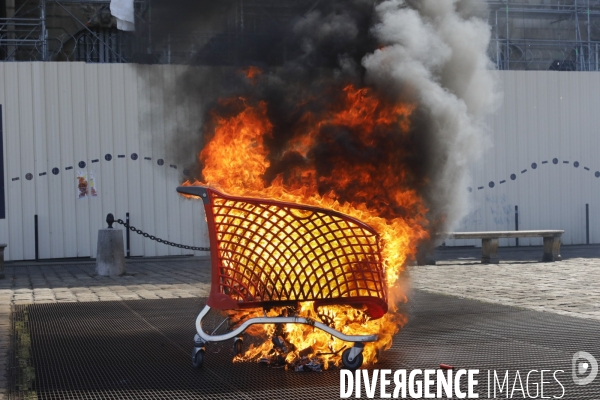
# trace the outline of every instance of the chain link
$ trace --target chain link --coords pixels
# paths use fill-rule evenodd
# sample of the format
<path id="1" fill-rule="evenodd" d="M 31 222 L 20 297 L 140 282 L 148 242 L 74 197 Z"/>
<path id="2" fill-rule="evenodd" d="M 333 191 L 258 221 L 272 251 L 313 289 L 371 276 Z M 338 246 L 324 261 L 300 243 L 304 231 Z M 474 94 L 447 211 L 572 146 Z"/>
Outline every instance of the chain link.
<path id="1" fill-rule="evenodd" d="M 197 247 L 180 244 L 178 244 L 161 239 L 147 233 L 128 224 L 121 219 L 117 219 L 116 222 L 124 226 L 131 231 L 141 235 L 145 238 L 149 238 L 151 240 L 170 246 L 188 250 L 205 251 L 210 251 L 210 248 L 206 247 Z"/>

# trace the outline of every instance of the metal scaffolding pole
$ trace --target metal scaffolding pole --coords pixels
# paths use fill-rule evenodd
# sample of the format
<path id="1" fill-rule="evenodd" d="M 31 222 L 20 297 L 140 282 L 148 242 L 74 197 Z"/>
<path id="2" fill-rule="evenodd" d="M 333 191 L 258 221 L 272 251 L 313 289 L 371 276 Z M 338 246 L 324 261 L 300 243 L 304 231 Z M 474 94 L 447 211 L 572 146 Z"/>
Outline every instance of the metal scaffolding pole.
<path id="1" fill-rule="evenodd" d="M 490 47 L 490 57 L 495 58 L 499 69 L 519 69 L 587 70 L 600 70 L 600 65 L 594 61 L 597 59 L 596 49 L 600 43 L 600 0 L 572 0 L 568 2 L 561 0 L 488 0 L 490 25 L 494 33 Z M 584 39 L 582 24 L 587 24 L 586 36 Z"/>
<path id="2" fill-rule="evenodd" d="M 590 12 L 590 0 L 587 0 L 587 33 L 588 55 L 588 70 L 591 71 L 592 69 L 592 58 L 591 33 Z"/>
<path id="3" fill-rule="evenodd" d="M 42 61 L 48 61 L 48 45 L 47 41 L 46 20 L 46 0 L 40 0 L 40 18 L 41 26 L 40 39 L 42 47 Z"/>
<path id="4" fill-rule="evenodd" d="M 506 68 L 504 69 L 510 69 L 510 39 L 509 18 L 509 9 L 508 0 L 507 0 L 506 9 L 506 54 L 505 58 L 506 62 Z"/>

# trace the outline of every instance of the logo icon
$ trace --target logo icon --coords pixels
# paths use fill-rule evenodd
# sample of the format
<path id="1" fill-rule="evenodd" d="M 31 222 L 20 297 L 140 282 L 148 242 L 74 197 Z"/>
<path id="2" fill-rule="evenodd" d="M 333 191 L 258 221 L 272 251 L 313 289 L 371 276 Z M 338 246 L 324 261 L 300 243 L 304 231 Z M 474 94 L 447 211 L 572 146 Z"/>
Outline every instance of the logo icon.
<path id="1" fill-rule="evenodd" d="M 573 355 L 572 364 L 572 375 L 574 383 L 578 385 L 586 385 L 592 382 L 596 377 L 598 373 L 598 362 L 591 354 L 584 351 L 578 351 Z"/>

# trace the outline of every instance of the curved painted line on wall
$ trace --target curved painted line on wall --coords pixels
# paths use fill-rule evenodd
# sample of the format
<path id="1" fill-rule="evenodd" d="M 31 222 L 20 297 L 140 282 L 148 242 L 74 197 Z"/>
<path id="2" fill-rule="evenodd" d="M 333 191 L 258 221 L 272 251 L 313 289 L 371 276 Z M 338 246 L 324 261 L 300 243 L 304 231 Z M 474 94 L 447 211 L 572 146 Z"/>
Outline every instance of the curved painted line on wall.
<path id="1" fill-rule="evenodd" d="M 92 159 L 87 161 L 80 161 L 73 164 L 77 166 L 82 169 L 87 167 L 91 163 L 98 163 L 104 161 L 109 162 L 113 159 L 111 153 L 105 155 L 103 159 Z M 51 170 L 54 176 L 58 176 L 61 169 L 57 167 L 53 167 Z M 32 173 L 25 173 L 25 179 L 29 181 L 33 180 L 34 176 Z M 137 153 L 131 153 L 131 160 L 135 162 L 139 159 Z M 167 164 L 163 159 L 159 159 L 158 166 L 162 167 L 163 165 Z M 189 177 L 189 172 L 187 169 L 183 169 L 183 176 Z M 168 164 L 170 168 L 178 170 L 178 168 L 176 164 Z M 22 180 L 20 177 L 14 177 L 10 180 L 13 182 Z M 73 166 L 67 166 L 64 170 L 74 170 Z M 45 176 L 48 174 L 45 172 L 40 172 L 39 176 Z M 126 158 L 126 155 L 118 155 L 118 158 Z M 153 157 L 144 157 L 145 160 L 151 160 Z"/>
<path id="2" fill-rule="evenodd" d="M 90 163 L 97 163 L 103 161 L 109 162 L 113 159 L 109 153 L 102 159 L 92 159 Z M 178 168 L 176 164 L 168 164 L 161 159 L 158 160 L 164 162 L 156 164 L 161 167 L 166 164 L 170 167 L 177 170 Z M 81 168 L 86 168 L 89 164 L 84 161 L 80 161 L 74 164 Z M 489 181 L 487 185 L 489 189 L 494 189 L 497 185 L 495 181 Z M 26 173 L 24 178 L 28 181 L 33 180 L 34 175 L 30 173 Z M 132 153 L 130 159 L 135 162 L 139 159 L 137 153 Z M 517 173 L 512 173 L 509 178 L 512 182 L 517 179 Z M 531 170 L 537 170 L 539 166 L 535 161 L 531 165 Z M 54 171 L 59 171 L 58 166 L 52 169 L 54 177 L 60 175 Z M 577 160 L 573 164 L 573 168 L 579 168 L 581 164 Z M 556 157 L 552 161 L 552 165 L 558 165 L 559 161 Z M 20 177 L 14 177 L 10 180 L 13 182 L 20 181 Z M 478 191 L 486 189 L 485 185 L 476 187 Z M 501 185 L 508 181 L 504 178 L 497 183 Z M 183 176 L 189 176 L 187 169 L 183 169 Z M 596 171 L 594 175 L 596 178 L 600 178 L 600 171 Z M 571 163 L 567 160 L 563 160 L 562 165 L 568 165 Z M 527 173 L 529 169 L 524 169 L 519 172 L 523 174 Z M 69 166 L 64 169 L 67 170 L 72 170 L 74 166 Z M 583 170 L 590 171 L 590 168 L 584 165 Z M 471 193 L 474 191 L 472 187 L 468 187 L 468 191 Z M 542 161 L 542 165 L 550 163 L 546 160 Z M 42 172 L 38 176 L 46 176 L 46 172 Z M 152 160 L 152 157 L 144 157 L 145 160 Z M 119 155 L 118 158 L 125 158 L 125 155 Z"/>
<path id="3" fill-rule="evenodd" d="M 492 189 L 496 187 L 495 181 L 491 181 L 487 184 L 489 188 Z M 559 165 L 559 159 L 557 158 L 552 158 L 552 165 Z M 517 174 L 513 173 L 509 176 L 511 181 L 515 181 L 517 178 Z M 580 162 L 578 161 L 573 162 L 573 167 L 577 169 L 581 166 Z M 531 165 L 531 170 L 537 170 L 538 165 L 535 161 Z M 561 165 L 569 165 L 570 161 L 564 159 Z M 596 178 L 600 178 L 600 171 L 596 171 L 594 175 Z M 590 171 L 590 168 L 584 165 L 583 170 Z M 501 180 L 497 183 L 503 184 L 507 182 L 507 180 Z M 527 169 L 521 170 L 521 174 L 524 174 L 529 170 Z M 485 189 L 485 186 L 480 186 L 476 189 L 481 190 Z M 542 161 L 542 165 L 550 163 L 546 160 Z M 467 190 L 472 194 L 473 190 L 470 186 Z"/>

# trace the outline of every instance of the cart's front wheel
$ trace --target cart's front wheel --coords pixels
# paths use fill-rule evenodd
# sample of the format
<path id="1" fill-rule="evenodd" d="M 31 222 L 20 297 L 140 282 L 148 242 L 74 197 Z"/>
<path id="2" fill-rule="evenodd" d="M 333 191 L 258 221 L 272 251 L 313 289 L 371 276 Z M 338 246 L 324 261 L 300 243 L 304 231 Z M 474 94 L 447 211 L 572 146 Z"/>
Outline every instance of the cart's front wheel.
<path id="1" fill-rule="evenodd" d="M 342 362 L 345 368 L 349 369 L 350 370 L 355 370 L 357 369 L 362 365 L 363 361 L 363 357 L 362 353 L 360 353 L 354 357 L 355 358 L 351 361 L 349 360 L 350 356 L 350 353 L 352 349 L 346 349 L 342 354 Z"/>
<path id="2" fill-rule="evenodd" d="M 234 352 L 234 356 L 238 356 L 243 354 L 243 340 L 240 338 L 236 338 L 234 341 L 234 347 L 233 345 Z"/>
<path id="3" fill-rule="evenodd" d="M 204 350 L 200 350 L 196 352 L 192 359 L 192 363 L 193 367 L 197 368 L 201 368 L 203 364 L 204 358 Z"/>

